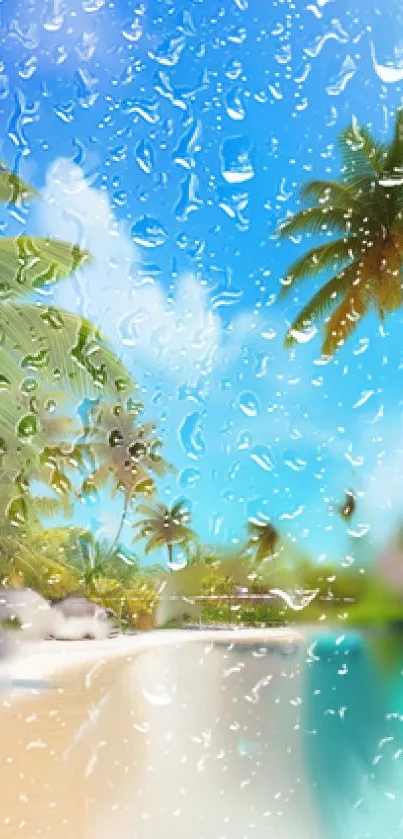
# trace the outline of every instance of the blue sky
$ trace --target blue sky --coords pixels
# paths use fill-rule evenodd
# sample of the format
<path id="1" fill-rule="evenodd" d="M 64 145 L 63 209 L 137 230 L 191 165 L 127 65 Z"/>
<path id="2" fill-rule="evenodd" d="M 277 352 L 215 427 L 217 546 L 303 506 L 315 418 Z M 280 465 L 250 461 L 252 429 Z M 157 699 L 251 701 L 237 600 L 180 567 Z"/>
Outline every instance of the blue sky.
<path id="1" fill-rule="evenodd" d="M 296 298 L 280 304 L 276 298 L 285 269 L 305 245 L 292 242 L 279 244 L 274 233 L 279 220 L 297 208 L 298 186 L 310 178 L 338 174 L 337 135 L 353 118 L 370 126 L 379 136 L 387 136 L 403 94 L 403 25 L 398 3 L 367 4 L 366 0 L 259 2 L 228 0 L 220 6 L 211 2 L 108 3 L 98 0 L 5 1 L 1 11 L 2 53 L 0 92 L 3 131 L 1 156 L 46 193 L 46 199 L 25 218 L 8 217 L 4 229 L 12 233 L 29 223 L 31 231 L 67 237 L 91 248 L 96 262 L 83 274 L 64 283 L 54 294 L 55 302 L 85 314 L 100 325 L 133 372 L 143 393 L 146 414 L 159 420 L 166 456 L 176 465 L 179 475 L 160 488 L 164 498 L 186 495 L 191 503 L 196 527 L 205 540 L 227 542 L 242 538 L 244 521 L 251 515 L 265 514 L 315 556 L 343 557 L 354 539 L 330 510 L 350 485 L 363 494 L 354 532 L 382 540 L 403 512 L 401 477 L 403 466 L 401 313 L 391 318 L 383 329 L 370 317 L 331 364 L 322 365 L 319 332 L 289 356 L 281 346 L 287 323 L 314 288 L 307 280 Z M 98 507 L 79 511 L 80 520 L 93 519 L 112 535 L 119 508 L 103 498 Z"/>

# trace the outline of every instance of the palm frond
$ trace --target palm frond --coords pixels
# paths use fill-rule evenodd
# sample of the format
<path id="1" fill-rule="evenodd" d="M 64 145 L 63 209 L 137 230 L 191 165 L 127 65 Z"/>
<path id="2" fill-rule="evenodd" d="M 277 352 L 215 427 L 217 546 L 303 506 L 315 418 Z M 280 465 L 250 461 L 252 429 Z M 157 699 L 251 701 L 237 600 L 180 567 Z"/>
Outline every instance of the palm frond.
<path id="1" fill-rule="evenodd" d="M 4 237 L 0 239 L 0 299 L 7 300 L 24 295 L 32 291 L 47 289 L 62 279 L 78 270 L 78 268 L 90 259 L 90 254 L 79 247 L 63 241 L 23 236 L 16 237 Z"/>
<path id="2" fill-rule="evenodd" d="M 126 390 L 134 390 L 134 383 L 124 366 L 109 347 L 95 326 L 82 317 L 65 311 L 22 302 L 18 303 L 3 302 L 0 307 L 0 335 L 3 339 L 0 343 L 0 369 L 2 374 L 14 381 L 20 382 L 26 377 L 42 383 L 50 390 L 56 387 L 81 398 L 87 398 L 101 394 L 115 396 Z"/>
<path id="3" fill-rule="evenodd" d="M 357 202 L 356 190 L 353 185 L 341 183 L 337 181 L 317 180 L 312 180 L 302 187 L 300 192 L 302 200 L 309 200 L 313 198 L 320 204 L 331 204 L 347 211 Z"/>
<path id="4" fill-rule="evenodd" d="M 361 179 L 367 177 L 380 177 L 384 168 L 386 153 L 385 146 L 377 142 L 371 134 L 365 127 L 352 124 L 340 135 L 340 147 L 342 159 L 344 167 L 344 176 L 349 181 L 357 182 Z"/>
<path id="5" fill-rule="evenodd" d="M 334 269 L 356 258 L 360 253 L 362 249 L 362 241 L 357 237 L 346 237 L 348 238 L 336 240 L 314 248 L 294 262 L 290 268 L 284 281 L 280 295 L 282 297 L 286 296 L 296 283 L 301 279 L 316 276 L 326 269 Z"/>
<path id="6" fill-rule="evenodd" d="M 399 108 L 397 113 L 393 139 L 389 147 L 384 164 L 384 172 L 391 177 L 397 177 L 401 179 L 403 175 L 403 108 Z"/>
<path id="7" fill-rule="evenodd" d="M 342 301 L 333 313 L 325 327 L 325 338 L 322 349 L 323 356 L 331 357 L 337 349 L 345 343 L 347 339 L 354 331 L 358 324 L 367 313 L 373 299 L 373 289 L 371 281 L 367 282 L 365 273 L 363 271 L 359 281 L 348 290 Z"/>
<path id="8" fill-rule="evenodd" d="M 387 313 L 395 311 L 402 305 L 402 263 L 400 254 L 396 246 L 393 241 L 388 241 L 383 248 L 379 271 L 379 277 L 376 297 L 379 311 L 382 318 Z"/>
<path id="9" fill-rule="evenodd" d="M 0 202 L 7 203 L 18 204 L 21 199 L 29 198 L 37 196 L 36 190 L 31 186 L 25 182 L 15 173 L 2 163 L 0 163 Z"/>
<path id="10" fill-rule="evenodd" d="M 330 231 L 334 234 L 337 230 L 342 233 L 348 234 L 353 231 L 362 224 L 362 216 L 354 212 L 346 210 L 340 207 L 315 207 L 303 209 L 282 223 L 279 228 L 279 235 L 281 239 L 302 234 L 309 234 L 313 236 Z"/>
<path id="11" fill-rule="evenodd" d="M 334 307 L 340 297 L 345 295 L 348 290 L 353 284 L 359 274 L 361 264 L 357 261 L 351 265 L 344 269 L 331 279 L 322 287 L 318 291 L 309 301 L 295 319 L 287 333 L 285 340 L 285 346 L 288 348 L 294 346 L 298 339 L 298 334 L 311 325 L 314 320 L 328 313 L 330 309 Z"/>
<path id="12" fill-rule="evenodd" d="M 146 544 L 144 550 L 147 555 L 157 548 L 163 547 L 166 544 L 162 535 L 158 533 L 155 534 L 153 534 Z"/>
<path id="13" fill-rule="evenodd" d="M 175 517 L 188 511 L 184 510 L 186 503 L 184 499 L 182 499 L 178 501 L 172 506 L 170 513 L 172 517 Z"/>

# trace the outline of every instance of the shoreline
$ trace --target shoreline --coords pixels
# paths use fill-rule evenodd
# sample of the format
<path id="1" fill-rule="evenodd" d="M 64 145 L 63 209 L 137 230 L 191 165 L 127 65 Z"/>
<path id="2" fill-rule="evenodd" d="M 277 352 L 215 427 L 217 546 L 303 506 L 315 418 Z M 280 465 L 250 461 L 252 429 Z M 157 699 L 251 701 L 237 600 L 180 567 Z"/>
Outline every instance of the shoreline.
<path id="1" fill-rule="evenodd" d="M 51 680 L 59 676 L 72 674 L 75 669 L 80 670 L 87 665 L 99 667 L 116 661 L 130 662 L 134 656 L 155 647 L 174 646 L 191 643 L 248 644 L 267 644 L 271 646 L 292 645 L 303 642 L 307 627 L 304 632 L 282 627 L 276 628 L 270 627 L 265 629 L 182 629 L 153 630 L 133 635 L 119 635 L 106 640 L 54 641 L 28 642 L 22 643 L 15 655 L 0 663 L 0 684 L 4 698 L 4 692 L 21 699 L 33 690 L 37 693 L 40 689 L 52 687 Z"/>
<path id="2" fill-rule="evenodd" d="M 270 716 L 260 710 L 266 735 L 275 746 L 282 775 L 293 785 L 302 759 L 297 742 L 291 760 L 285 747 L 300 713 L 293 701 L 297 684 L 283 673 L 299 673 L 298 661 L 313 627 L 305 626 L 302 632 L 287 628 L 212 630 L 157 630 L 100 641 L 49 641 L 25 643 L 14 660 L 5 660 L 0 667 L 2 687 L 2 743 L 0 749 L 3 793 L 0 802 L 1 839 L 31 839 L 35 836 L 51 836 L 57 839 L 112 839 L 131 835 L 136 824 L 142 839 L 153 839 L 163 828 L 166 839 L 175 839 L 179 832 L 176 813 L 180 811 L 183 834 L 190 835 L 194 826 L 195 810 L 202 797 L 212 800 L 220 783 L 227 793 L 216 801 L 217 812 L 202 812 L 213 828 L 227 816 L 227 802 L 244 779 L 245 763 L 235 755 L 226 773 L 219 757 L 223 749 L 242 748 L 245 737 L 255 743 L 260 724 L 247 701 L 241 702 L 238 709 L 249 735 L 234 734 L 234 701 L 247 691 L 255 702 L 262 684 L 261 655 L 249 657 L 248 647 L 265 648 L 273 682 L 284 695 L 284 704 L 271 706 L 278 725 L 273 728 Z M 318 839 L 306 789 L 301 782 L 295 792 L 309 826 L 300 839 Z M 256 780 L 258 797 L 261 785 L 274 796 L 278 787 L 278 771 Z M 244 645 L 248 656 L 249 681 L 244 685 L 238 645 Z M 190 755 L 190 762 L 183 770 L 181 785 L 188 792 L 185 798 L 168 768 L 182 772 L 183 756 Z M 248 818 L 241 796 L 236 821 Z M 215 729 L 213 746 L 199 732 Z M 294 818 L 291 812 L 287 836 L 295 834 Z M 216 728 L 213 707 L 223 722 Z M 201 771 L 207 759 L 209 772 Z"/>

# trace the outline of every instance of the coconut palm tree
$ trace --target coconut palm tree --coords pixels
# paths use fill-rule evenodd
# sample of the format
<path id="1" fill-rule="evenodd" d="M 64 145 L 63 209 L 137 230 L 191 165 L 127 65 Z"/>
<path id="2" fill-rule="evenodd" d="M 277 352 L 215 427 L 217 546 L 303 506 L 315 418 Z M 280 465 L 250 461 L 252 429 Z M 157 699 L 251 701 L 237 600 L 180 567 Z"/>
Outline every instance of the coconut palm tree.
<path id="1" fill-rule="evenodd" d="M 146 539 L 145 553 L 148 554 L 159 548 L 166 548 L 168 556 L 168 565 L 172 571 L 173 555 L 173 549 L 175 545 L 180 545 L 186 548 L 197 540 L 196 534 L 190 526 L 190 513 L 182 499 L 170 506 L 155 501 L 152 505 L 142 505 L 138 506 L 138 512 L 144 516 L 140 521 L 136 522 L 134 526 L 137 532 L 135 539 Z"/>
<path id="2" fill-rule="evenodd" d="M 316 277 L 328 271 L 331 275 L 307 303 L 289 328 L 285 343 L 290 346 L 300 339 L 301 333 L 325 315 L 323 354 L 329 357 L 342 345 L 369 311 L 375 309 L 381 319 L 402 306 L 403 214 L 403 109 L 398 109 L 393 138 L 389 144 L 379 143 L 365 128 L 354 123 L 339 137 L 342 165 L 340 180 L 313 180 L 302 189 L 301 197 L 308 205 L 282 224 L 278 230 L 282 239 L 304 234 L 313 237 L 323 233 L 329 241 L 310 250 L 292 264 L 284 280 L 281 297 L 287 295 L 305 278 Z"/>
<path id="3" fill-rule="evenodd" d="M 256 562 L 259 564 L 265 560 L 274 557 L 279 539 L 279 535 L 277 531 L 269 521 L 256 519 L 248 521 L 247 528 L 249 538 L 247 544 L 247 549 L 253 551 Z"/>
<path id="4" fill-rule="evenodd" d="M 155 435 L 155 425 L 151 423 L 139 423 L 138 419 L 141 408 L 140 404 L 129 401 L 125 403 L 121 401 L 113 403 L 100 402 L 90 414 L 89 424 L 85 432 L 84 441 L 85 452 L 90 452 L 92 464 L 83 486 L 83 494 L 97 491 L 111 482 L 113 494 L 120 493 L 123 497 L 122 513 L 115 538 L 110 548 L 110 556 L 118 543 L 127 514 L 134 500 L 141 496 L 153 494 L 155 487 L 155 477 L 163 477 L 171 468 L 160 454 L 161 442 Z"/>
<path id="5" fill-rule="evenodd" d="M 59 495 L 66 494 L 72 486 L 64 479 L 62 462 L 76 463 L 80 453 L 74 450 L 74 436 L 77 430 L 76 409 L 78 400 L 101 393 L 110 397 L 135 387 L 126 370 L 91 323 L 77 315 L 24 299 L 36 291 L 47 291 L 57 282 L 80 268 L 90 259 L 90 254 L 76 245 L 61 241 L 21 236 L 0 238 L 0 505 L 0 524 L 6 524 L 10 518 L 13 528 L 21 524 L 32 478 L 49 479 Z M 0 164 L 0 201 L 18 204 L 36 196 L 35 190 L 4 166 Z M 70 394 L 71 406 L 63 415 L 62 409 L 66 394 Z"/>

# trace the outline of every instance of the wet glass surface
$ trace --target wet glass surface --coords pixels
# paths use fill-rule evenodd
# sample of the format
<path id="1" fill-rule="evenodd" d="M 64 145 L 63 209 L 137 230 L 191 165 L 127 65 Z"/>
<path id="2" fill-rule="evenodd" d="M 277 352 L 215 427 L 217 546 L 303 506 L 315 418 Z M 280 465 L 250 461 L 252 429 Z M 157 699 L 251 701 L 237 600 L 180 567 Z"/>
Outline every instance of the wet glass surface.
<path id="1" fill-rule="evenodd" d="M 391 839 L 403 832 L 400 778 L 402 704 L 400 635 L 403 625 L 402 265 L 403 261 L 403 12 L 399 0 L 265 0 L 138 0 L 2 0 L 0 15 L 0 725 L 5 733 L 0 755 L 0 838 L 48 836 L 54 839 L 148 839 L 186 836 L 204 839 Z M 249 643 L 180 644 L 181 632 L 250 628 Z M 126 661 L 128 637 L 173 629 L 172 641 Z M 274 641 L 259 649 L 253 633 L 263 627 Z"/>

